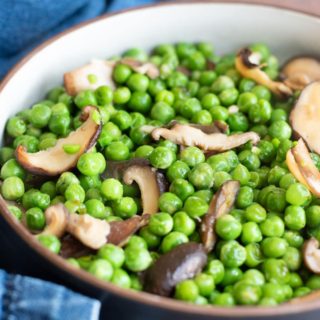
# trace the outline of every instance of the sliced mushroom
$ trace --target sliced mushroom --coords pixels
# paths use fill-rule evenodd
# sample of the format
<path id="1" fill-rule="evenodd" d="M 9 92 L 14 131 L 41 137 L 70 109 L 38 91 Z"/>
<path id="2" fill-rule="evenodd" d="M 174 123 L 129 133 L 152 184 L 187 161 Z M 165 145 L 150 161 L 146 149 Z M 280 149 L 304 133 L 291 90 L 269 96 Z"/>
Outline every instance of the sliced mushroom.
<path id="1" fill-rule="evenodd" d="M 316 153 L 320 154 L 320 141 L 319 137 L 320 115 L 320 81 L 318 81 L 310 84 L 304 88 L 291 112 L 290 117 L 290 122 L 296 136 L 298 137 L 302 137 L 307 144 L 310 149 Z"/>
<path id="2" fill-rule="evenodd" d="M 129 160 L 119 161 L 108 161 L 106 170 L 100 176 L 104 179 L 109 178 L 122 179 L 123 175 L 126 170 L 132 166 L 147 166 L 150 164 L 148 160 L 144 158 L 133 158 Z"/>
<path id="3" fill-rule="evenodd" d="M 65 232 L 67 228 L 69 217 L 69 213 L 66 207 L 61 203 L 57 203 L 57 204 L 51 206 L 46 209 L 45 214 L 46 221 L 46 225 L 45 229 L 41 232 L 41 234 L 50 235 L 54 235 L 59 238 L 62 237 Z"/>
<path id="4" fill-rule="evenodd" d="M 181 145 L 188 146 L 196 146 L 200 148 L 205 151 L 218 151 L 223 152 L 240 146 L 250 141 L 254 144 L 258 143 L 260 139 L 259 135 L 254 132 L 250 132 L 235 134 L 229 136 L 225 134 L 221 133 L 217 133 L 207 134 L 201 130 L 188 125 L 178 124 L 177 122 L 171 129 L 163 128 L 157 128 L 152 131 L 151 135 L 154 140 L 159 140 L 161 137 L 165 139 Z"/>
<path id="5" fill-rule="evenodd" d="M 114 89 L 115 85 L 112 78 L 113 69 L 116 62 L 111 61 L 101 60 L 94 60 L 88 64 L 74 70 L 68 72 L 64 74 L 64 85 L 68 94 L 75 95 L 83 90 L 90 89 L 94 90 L 100 86 L 105 85 L 109 86 Z"/>
<path id="6" fill-rule="evenodd" d="M 225 182 L 219 189 L 211 200 L 208 211 L 201 221 L 200 230 L 200 237 L 205 249 L 209 252 L 214 248 L 217 238 L 215 231 L 215 223 L 218 218 L 224 215 L 229 213 L 233 206 L 240 188 L 240 184 L 239 181 L 231 180 Z"/>
<path id="7" fill-rule="evenodd" d="M 159 258 L 146 272 L 143 279 L 145 291 L 162 296 L 170 296 L 176 284 L 184 280 L 192 278 L 201 271 L 207 262 L 207 255 L 202 245 L 194 242 L 188 242 L 190 243 L 181 244 Z"/>
<path id="8" fill-rule="evenodd" d="M 160 76 L 160 72 L 158 68 L 155 64 L 154 64 L 150 62 L 143 62 L 136 60 L 132 58 L 127 57 L 125 58 L 124 58 L 119 61 L 120 63 L 128 66 L 134 71 L 141 74 L 146 74 L 149 78 L 154 79 Z"/>
<path id="9" fill-rule="evenodd" d="M 288 167 L 289 170 L 298 181 L 303 184 L 309 189 L 308 183 L 306 181 L 301 173 L 298 165 L 295 159 L 291 149 L 287 151 L 286 158 L 286 163 Z"/>
<path id="10" fill-rule="evenodd" d="M 292 93 L 291 89 L 283 83 L 271 80 L 269 76 L 265 72 L 261 70 L 261 66 L 259 64 L 260 57 L 258 56 L 249 49 L 245 48 L 239 51 L 235 60 L 235 65 L 238 72 L 244 77 L 249 78 L 264 86 L 268 87 L 271 91 L 277 95 L 285 97 L 290 96 Z"/>
<path id="11" fill-rule="evenodd" d="M 157 182 L 157 176 L 155 170 L 149 166 L 144 165 L 144 166 L 139 165 L 135 165 L 128 168 L 125 172 L 123 176 L 123 181 L 127 184 L 132 184 L 133 182 L 137 183 L 140 189 L 143 209 L 143 214 L 150 213 L 148 214 L 153 214 L 158 212 L 158 202 L 160 195 L 160 189 Z"/>
<path id="12" fill-rule="evenodd" d="M 281 75 L 284 79 L 284 83 L 288 86 L 294 90 L 301 90 L 310 83 L 314 81 L 320 80 L 320 61 L 312 57 L 304 56 L 299 56 L 301 57 L 296 57 L 292 59 L 285 63 L 281 71 Z"/>
<path id="13" fill-rule="evenodd" d="M 78 160 L 81 155 L 95 144 L 101 130 L 101 123 L 95 119 L 94 115 L 96 111 L 96 108 L 90 106 L 90 115 L 84 123 L 76 130 L 70 133 L 66 138 L 62 138 L 58 140 L 55 146 L 45 150 L 34 153 L 28 153 L 23 145 L 17 147 L 15 154 L 18 162 L 28 171 L 34 174 L 50 176 L 55 176 L 63 172 L 67 171 L 76 166 Z M 67 154 L 63 147 L 68 144 L 80 145 L 80 150 L 73 154 Z M 85 112 L 89 112 L 88 108 Z"/>
<path id="14" fill-rule="evenodd" d="M 113 221 L 109 223 L 110 225 L 110 232 L 107 237 L 107 242 L 110 243 L 120 246 L 124 246 L 129 239 L 129 238 L 141 228 L 148 224 L 150 216 L 150 215 L 146 214 L 142 216 L 134 216 L 126 220 L 120 221 Z"/>
<path id="15" fill-rule="evenodd" d="M 211 125 L 205 125 L 195 124 L 189 123 L 188 126 L 201 130 L 202 132 L 207 134 L 218 133 L 226 133 L 228 130 L 228 125 L 224 122 L 217 120 Z M 155 126 L 149 125 L 145 125 L 140 127 L 140 130 L 146 133 L 147 133 L 151 134 L 154 130 L 160 128 Z M 170 129 L 179 124 L 179 122 L 175 120 L 174 120 L 169 123 L 168 124 L 161 127 L 162 128 Z"/>
<path id="16" fill-rule="evenodd" d="M 319 242 L 318 240 L 314 238 L 310 238 L 309 240 L 305 241 L 303 248 L 303 256 L 304 262 L 307 268 L 314 273 L 319 274 L 320 274 L 320 255 Z"/>
<path id="17" fill-rule="evenodd" d="M 295 147 L 291 149 L 293 156 L 295 160 L 300 173 L 306 183 L 308 188 L 312 193 L 318 197 L 320 197 L 320 173 L 315 165 L 305 144 L 302 139 L 300 139 Z M 299 175 L 295 176 L 300 182 Z M 295 171 L 291 173 L 294 175 L 297 172 Z"/>
<path id="18" fill-rule="evenodd" d="M 104 220 L 97 219 L 87 214 L 80 215 L 75 213 L 69 213 L 69 221 L 67 227 L 67 231 L 70 233 L 86 246 L 93 249 L 98 249 L 103 246 L 106 242 L 107 237 L 110 232 L 110 227 L 109 223 Z"/>

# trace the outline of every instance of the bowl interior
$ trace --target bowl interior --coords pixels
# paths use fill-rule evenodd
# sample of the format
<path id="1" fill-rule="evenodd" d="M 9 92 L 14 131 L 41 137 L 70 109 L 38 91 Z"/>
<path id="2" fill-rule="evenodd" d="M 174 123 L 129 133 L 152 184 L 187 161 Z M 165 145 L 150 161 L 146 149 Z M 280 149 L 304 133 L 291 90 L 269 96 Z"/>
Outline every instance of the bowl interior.
<path id="1" fill-rule="evenodd" d="M 103 18 L 57 37 L 38 48 L 30 55 L 5 79 L 0 88 L 0 103 L 1 109 L 0 130 L 2 134 L 7 119 L 20 110 L 29 107 L 38 100 L 42 99 L 47 91 L 51 88 L 62 83 L 63 72 L 81 65 L 94 58 L 105 58 L 118 54 L 131 47 L 140 47 L 148 50 L 160 43 L 172 43 L 180 41 L 208 41 L 213 43 L 218 54 L 227 53 L 253 42 L 265 42 L 282 62 L 295 55 L 308 54 L 315 55 L 320 52 L 320 44 L 318 37 L 320 30 L 320 19 L 291 11 L 258 5 L 237 4 L 225 3 L 196 2 L 187 4 L 169 4 L 129 11 L 124 14 L 118 14 Z"/>

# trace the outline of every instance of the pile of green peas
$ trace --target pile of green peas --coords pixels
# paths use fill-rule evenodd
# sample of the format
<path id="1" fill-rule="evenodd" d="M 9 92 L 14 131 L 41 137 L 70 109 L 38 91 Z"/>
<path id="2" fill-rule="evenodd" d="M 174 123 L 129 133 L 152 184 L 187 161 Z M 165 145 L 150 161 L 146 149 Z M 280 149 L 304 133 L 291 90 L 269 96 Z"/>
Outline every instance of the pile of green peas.
<path id="1" fill-rule="evenodd" d="M 296 143 L 291 138 L 292 130 L 288 122 L 288 116 L 294 100 L 279 101 L 267 88 L 239 75 L 234 65 L 235 53 L 218 57 L 210 43 L 179 43 L 175 45 L 163 44 L 155 47 L 151 54 L 136 48 L 126 51 L 123 56 L 154 63 L 160 69 L 160 76 L 156 79 L 134 72 L 124 64 L 116 64 L 113 73 L 116 89 L 105 86 L 92 90 L 85 90 L 73 97 L 67 94 L 63 86 L 52 89 L 43 100 L 9 119 L 6 126 L 9 143 L 0 149 L 1 179 L 1 193 L 5 199 L 15 201 L 17 205 L 10 203 L 9 210 L 19 221 L 24 216 L 28 228 L 33 232 L 41 231 L 45 226 L 44 210 L 54 203 L 63 203 L 70 212 L 89 215 L 109 222 L 127 219 L 142 212 L 140 189 L 136 185 L 129 186 L 114 178 L 102 179 L 100 175 L 108 165 L 108 161 L 122 161 L 137 157 L 147 159 L 154 168 L 163 170 L 171 187 L 159 198 L 159 213 L 152 215 L 149 224 L 132 236 L 123 248 L 110 244 L 103 245 L 96 254 L 67 260 L 74 266 L 86 270 L 99 278 L 125 288 L 144 290 L 138 273 L 147 269 L 159 256 L 188 241 L 200 242 L 198 223 L 206 213 L 213 195 L 226 180 L 238 180 L 241 186 L 233 210 L 216 221 L 215 230 L 219 240 L 210 254 L 205 269 L 193 278 L 180 282 L 172 295 L 177 299 L 201 305 L 215 305 L 219 306 L 250 305 L 274 306 L 320 288 L 320 277 L 307 270 L 302 261 L 302 248 L 304 240 L 312 236 L 320 240 L 320 201 L 311 195 L 308 189 L 297 181 L 287 168 L 285 161 L 286 152 Z M 24 145 L 28 152 L 35 152 L 53 147 L 59 138 L 64 137 L 81 125 L 80 112 L 87 105 L 96 106 L 100 111 L 103 127 L 96 146 L 79 158 L 76 170 L 62 173 L 57 179 L 45 181 L 39 188 L 32 187 L 27 183 L 29 175 L 15 159 L 14 150 L 19 145 Z M 156 142 L 140 128 L 144 125 L 161 126 L 171 121 L 209 125 L 218 120 L 227 123 L 230 133 L 253 131 L 260 135 L 261 141 L 255 146 L 248 143 L 237 149 L 206 157 L 202 150 L 194 146 L 185 148 L 181 152 L 178 145 L 166 140 Z M 256 43 L 250 46 L 251 50 L 260 54 L 265 72 L 274 80 L 278 75 L 278 61 L 265 44 Z M 56 236 L 42 235 L 37 238 L 48 249 L 58 254 L 61 248 L 60 240 Z M 320 156 L 312 154 L 316 166 L 320 169 Z M 95 82 L 95 75 L 90 75 L 90 82 Z M 187 68 L 188 74 L 181 71 L 181 67 Z M 213 71 L 208 61 L 215 64 Z M 69 148 L 65 148 L 65 152 L 74 152 Z"/>

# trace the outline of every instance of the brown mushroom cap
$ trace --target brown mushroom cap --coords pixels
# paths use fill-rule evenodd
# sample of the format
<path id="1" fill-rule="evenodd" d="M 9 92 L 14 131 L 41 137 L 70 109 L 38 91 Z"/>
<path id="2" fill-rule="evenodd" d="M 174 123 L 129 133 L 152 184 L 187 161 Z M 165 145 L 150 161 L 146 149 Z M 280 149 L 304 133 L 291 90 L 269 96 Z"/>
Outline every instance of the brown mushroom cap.
<path id="1" fill-rule="evenodd" d="M 271 80 L 269 76 L 265 72 L 261 70 L 261 66 L 259 66 L 259 57 L 248 48 L 244 48 L 239 51 L 236 57 L 235 62 L 235 66 L 237 71 L 244 77 L 249 78 L 264 86 L 268 87 L 271 91 L 277 95 L 286 97 L 291 95 L 292 93 L 291 89 L 284 84 L 284 83 Z"/>
<path id="2" fill-rule="evenodd" d="M 18 162 L 29 172 L 40 175 L 55 176 L 63 172 L 67 171 L 76 166 L 78 159 L 83 153 L 94 145 L 101 131 L 101 123 L 93 119 L 93 113 L 97 108 L 90 107 L 91 114 L 83 124 L 76 130 L 70 133 L 66 138 L 62 138 L 57 141 L 56 145 L 48 149 L 34 153 L 28 153 L 23 145 L 17 147 L 15 154 Z M 79 151 L 74 154 L 67 154 L 62 147 L 66 144 L 72 144 L 79 145 L 80 147 Z"/>
<path id="3" fill-rule="evenodd" d="M 307 144 L 310 149 L 316 153 L 320 154 L 320 141 L 319 137 L 320 115 L 320 81 L 316 81 L 306 86 L 302 91 L 290 114 L 290 122 L 296 136 L 302 137 Z"/>
<path id="4" fill-rule="evenodd" d="M 101 60 L 94 60 L 88 64 L 74 70 L 68 72 L 64 74 L 64 85 L 68 94 L 71 95 L 75 95 L 80 92 L 84 90 L 91 89 L 93 90 L 99 87 L 99 86 L 106 85 L 112 88 L 116 87 L 112 78 L 113 69 L 116 62 L 111 61 Z M 95 81 L 90 81 L 91 76 L 95 77 Z"/>
<path id="5" fill-rule="evenodd" d="M 309 240 L 305 241 L 303 248 L 303 256 L 304 262 L 307 268 L 314 273 L 319 274 L 320 274 L 320 255 L 319 242 L 318 240 L 314 238 L 310 238 Z"/>
<path id="6" fill-rule="evenodd" d="M 251 140 L 253 144 L 258 143 L 260 139 L 259 135 L 254 132 L 250 132 L 235 134 L 229 136 L 225 134 L 221 133 L 217 133 L 207 134 L 201 130 L 192 126 L 188 125 L 180 124 L 176 123 L 171 129 L 168 129 L 163 127 L 154 129 L 151 134 L 154 140 L 159 140 L 161 137 L 165 139 L 184 146 L 196 146 L 200 148 L 205 151 L 217 151 L 221 152 L 229 150 L 237 147 L 246 143 Z"/>
<path id="7" fill-rule="evenodd" d="M 142 62 L 135 59 L 129 57 L 125 57 L 120 60 L 119 63 L 129 66 L 132 70 L 138 73 L 142 74 L 146 74 L 149 78 L 154 79 L 160 76 L 160 72 L 158 68 L 155 64 L 154 64 L 150 62 Z"/>
<path id="8" fill-rule="evenodd" d="M 45 212 L 46 223 L 46 227 L 45 228 L 40 234 L 51 235 L 53 235 L 59 238 L 62 237 L 65 232 L 67 228 L 69 217 L 69 213 L 66 207 L 61 203 L 56 204 L 48 207 Z"/>
<path id="9" fill-rule="evenodd" d="M 301 90 L 307 85 L 314 81 L 320 80 L 320 64 L 319 60 L 313 57 L 303 56 L 293 58 L 286 62 L 282 68 L 281 73 L 282 78 L 284 78 L 284 83 L 291 88 L 295 90 Z"/>
<path id="10" fill-rule="evenodd" d="M 225 214 L 229 213 L 233 206 L 240 188 L 240 181 L 230 180 L 224 183 L 215 194 L 210 203 L 208 211 L 202 219 L 200 227 L 200 237 L 205 249 L 209 252 L 213 249 L 217 239 L 215 231 L 215 223 L 218 218 Z"/>
<path id="11" fill-rule="evenodd" d="M 191 242 L 179 245 L 167 253 L 163 255 L 148 269 L 144 275 L 144 287 L 145 291 L 162 296 L 170 296 L 171 293 L 176 284 L 184 280 L 192 278 L 201 271 L 207 262 L 207 255 L 202 245 L 194 242 Z"/>
<path id="12" fill-rule="evenodd" d="M 143 209 L 143 214 L 147 213 L 152 214 L 158 212 L 158 202 L 160 195 L 160 190 L 157 181 L 157 176 L 155 170 L 149 166 L 134 165 L 128 168 L 125 172 L 123 176 L 123 181 L 127 184 L 132 184 L 133 182 L 137 183 L 140 189 Z"/>
<path id="13" fill-rule="evenodd" d="M 320 173 L 315 165 L 305 144 L 302 139 L 300 139 L 295 147 L 291 149 L 291 151 L 300 173 L 303 178 L 302 182 L 303 184 L 303 180 L 307 185 L 306 185 L 311 192 L 318 197 L 320 197 Z M 301 177 L 298 175 L 296 178 L 300 181 Z M 296 174 L 295 170 L 292 174 Z"/>
<path id="14" fill-rule="evenodd" d="M 95 252 L 94 250 L 89 248 L 83 244 L 78 240 L 70 234 L 66 234 L 61 240 L 61 248 L 59 254 L 62 257 L 66 259 L 69 258 L 77 258 L 88 255 L 92 254 Z"/>
<path id="15" fill-rule="evenodd" d="M 107 237 L 107 242 L 116 245 L 121 246 L 125 245 L 129 238 L 134 234 L 141 228 L 148 224 L 150 216 L 151 215 L 145 214 L 142 216 L 134 216 L 126 220 L 120 221 L 113 221 L 109 223 L 110 225 L 110 232 Z"/>

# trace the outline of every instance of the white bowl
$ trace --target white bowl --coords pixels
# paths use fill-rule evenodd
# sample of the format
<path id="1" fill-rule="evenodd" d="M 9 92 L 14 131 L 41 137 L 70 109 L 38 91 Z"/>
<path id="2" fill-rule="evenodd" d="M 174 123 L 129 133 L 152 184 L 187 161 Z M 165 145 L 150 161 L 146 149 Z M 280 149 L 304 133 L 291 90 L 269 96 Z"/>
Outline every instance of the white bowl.
<path id="1" fill-rule="evenodd" d="M 136 9 L 100 18 L 67 31 L 46 42 L 27 56 L 9 73 L 0 86 L 0 103 L 1 109 L 0 132 L 4 131 L 5 124 L 8 118 L 20 110 L 27 108 L 37 101 L 43 98 L 46 92 L 53 87 L 62 83 L 63 72 L 81 65 L 94 58 L 105 58 L 122 52 L 130 47 L 140 47 L 148 50 L 160 43 L 173 43 L 181 41 L 193 42 L 206 41 L 213 43 L 218 54 L 232 52 L 252 42 L 264 42 L 269 45 L 272 51 L 282 61 L 296 55 L 306 54 L 317 55 L 320 51 L 320 19 L 312 16 L 288 10 L 258 5 L 200 2 L 189 3 L 170 3 Z M 108 283 L 104 283 L 81 271 L 75 271 L 58 257 L 45 250 L 19 225 L 14 222 L 11 217 L 3 213 L 2 225 L 9 226 L 17 232 L 32 250 L 46 259 L 48 263 L 84 283 L 132 301 L 126 314 L 130 313 L 132 305 L 136 304 L 157 308 L 171 312 L 176 312 L 175 319 L 179 318 L 183 312 L 208 318 L 215 317 L 271 317 L 275 314 L 279 316 L 291 314 L 290 319 L 301 316 L 300 312 L 310 312 L 304 315 L 305 320 L 313 315 L 309 313 L 317 308 L 317 302 L 310 302 L 307 308 L 301 305 L 281 306 L 274 309 L 240 308 L 229 309 L 194 306 L 144 293 L 133 293 L 132 291 L 120 289 Z M 163 313 L 153 314 L 153 319 L 160 317 Z"/>

